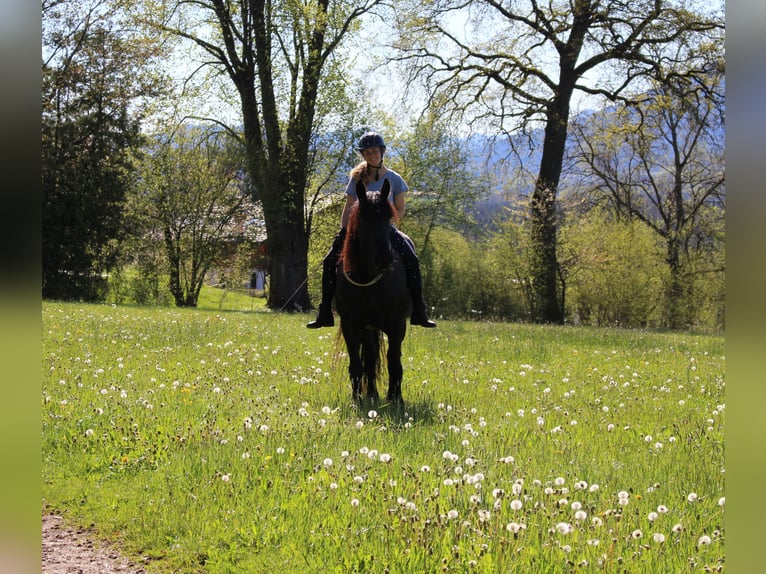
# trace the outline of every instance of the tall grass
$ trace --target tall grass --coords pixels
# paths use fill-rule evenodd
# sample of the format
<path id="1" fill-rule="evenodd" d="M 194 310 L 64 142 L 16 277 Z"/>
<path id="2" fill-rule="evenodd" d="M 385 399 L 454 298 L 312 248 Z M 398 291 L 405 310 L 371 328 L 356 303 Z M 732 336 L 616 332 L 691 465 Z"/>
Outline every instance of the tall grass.
<path id="1" fill-rule="evenodd" d="M 250 311 L 151 309 L 43 303 L 42 457 L 44 505 L 63 511 L 74 523 L 95 524 L 101 536 L 117 540 L 126 553 L 145 558 L 148 571 L 165 572 L 547 572 L 667 572 L 721 570 L 724 558 L 724 359 L 722 337 L 630 331 L 442 321 L 436 330 L 411 329 L 403 346 L 405 414 L 352 407 L 345 359 L 333 329 L 305 330 L 307 316 L 271 314 L 261 308 Z"/>

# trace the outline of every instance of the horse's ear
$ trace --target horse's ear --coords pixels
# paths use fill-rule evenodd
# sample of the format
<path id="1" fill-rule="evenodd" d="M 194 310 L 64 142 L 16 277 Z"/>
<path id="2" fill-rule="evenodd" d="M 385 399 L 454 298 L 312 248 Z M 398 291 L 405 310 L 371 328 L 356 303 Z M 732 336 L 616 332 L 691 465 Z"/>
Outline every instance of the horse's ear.
<path id="1" fill-rule="evenodd" d="M 390 190 L 390 183 L 388 179 L 386 178 L 383 183 L 382 188 L 380 194 L 382 202 L 383 201 L 387 201 Z"/>
<path id="2" fill-rule="evenodd" d="M 358 181 L 356 185 L 356 195 L 358 199 L 361 203 L 367 200 L 367 194 L 365 186 L 362 181 Z"/>

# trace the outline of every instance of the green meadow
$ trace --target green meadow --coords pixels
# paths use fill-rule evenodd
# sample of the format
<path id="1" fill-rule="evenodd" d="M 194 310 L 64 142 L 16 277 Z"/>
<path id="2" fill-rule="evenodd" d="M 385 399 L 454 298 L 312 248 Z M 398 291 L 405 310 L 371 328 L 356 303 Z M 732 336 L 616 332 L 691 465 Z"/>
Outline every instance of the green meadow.
<path id="1" fill-rule="evenodd" d="M 269 313 L 258 298 L 203 298 L 204 307 L 192 310 L 43 302 L 41 422 L 43 512 L 60 511 L 72 525 L 90 526 L 151 572 L 202 573 L 300 573 L 563 572 L 658 573 L 723 571 L 725 554 L 724 499 L 725 360 L 723 336 L 594 328 L 441 321 L 434 330 L 411 328 L 403 345 L 405 410 L 352 406 L 345 353 L 336 329 L 306 330 L 310 316 Z"/>

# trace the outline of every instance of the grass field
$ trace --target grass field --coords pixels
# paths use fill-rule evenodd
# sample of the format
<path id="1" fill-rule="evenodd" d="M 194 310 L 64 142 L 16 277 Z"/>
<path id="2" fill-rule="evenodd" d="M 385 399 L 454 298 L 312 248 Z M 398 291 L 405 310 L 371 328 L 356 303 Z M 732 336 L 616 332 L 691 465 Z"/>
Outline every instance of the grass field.
<path id="1" fill-rule="evenodd" d="M 436 330 L 410 329 L 403 348 L 405 414 L 352 408 L 345 359 L 334 329 L 306 330 L 307 315 L 274 315 L 249 298 L 212 299 L 208 309 L 139 308 L 43 303 L 42 412 L 42 504 L 65 513 L 70 522 L 91 525 L 130 555 L 149 557 L 148 570 L 159 572 L 394 572 L 598 572 L 654 573 L 724 571 L 724 354 L 723 337 L 601 329 L 440 321 Z"/>

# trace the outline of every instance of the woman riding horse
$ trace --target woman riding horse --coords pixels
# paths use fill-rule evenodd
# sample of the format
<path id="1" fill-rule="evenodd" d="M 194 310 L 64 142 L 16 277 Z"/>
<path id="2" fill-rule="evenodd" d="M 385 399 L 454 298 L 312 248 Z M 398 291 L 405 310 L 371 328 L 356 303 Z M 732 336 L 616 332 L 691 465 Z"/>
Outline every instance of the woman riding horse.
<path id="1" fill-rule="evenodd" d="M 357 200 L 356 191 L 357 183 L 362 182 L 368 191 L 380 191 L 384 181 L 390 181 L 394 216 L 391 227 L 391 244 L 401 256 L 406 269 L 407 283 L 412 298 L 413 306 L 410 324 L 431 328 L 436 327 L 435 323 L 428 318 L 422 294 L 422 279 L 418 260 L 411 239 L 397 229 L 394 224 L 405 215 L 404 193 L 409 189 L 407 185 L 399 174 L 383 165 L 383 158 L 386 148 L 383 137 L 374 132 L 367 132 L 359 138 L 357 149 L 364 159 L 351 172 L 346 189 L 346 200 L 341 219 L 341 228 L 323 262 L 322 287 L 322 297 L 317 316 L 315 320 L 306 325 L 311 329 L 334 325 L 332 305 L 336 285 L 338 257 L 342 248 L 351 210 Z"/>

